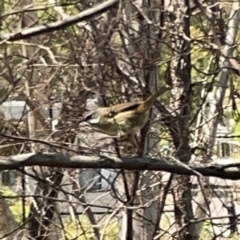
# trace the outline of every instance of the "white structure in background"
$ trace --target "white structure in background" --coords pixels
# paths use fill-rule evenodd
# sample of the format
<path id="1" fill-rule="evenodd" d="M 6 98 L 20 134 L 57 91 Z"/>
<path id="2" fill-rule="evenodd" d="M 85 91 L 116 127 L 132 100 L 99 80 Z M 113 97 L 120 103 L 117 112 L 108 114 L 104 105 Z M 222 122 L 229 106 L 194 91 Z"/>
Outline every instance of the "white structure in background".
<path id="1" fill-rule="evenodd" d="M 3 103 L 0 107 L 0 109 L 4 114 L 7 119 L 19 120 L 20 119 L 23 117 L 24 119 L 26 116 L 26 105 L 25 101 L 18 101 L 14 100 L 12 101 L 7 101 Z M 58 118 L 61 110 L 62 104 L 60 103 L 56 103 L 54 106 L 53 110 L 53 114 L 52 129 L 55 130 L 55 126 L 56 126 L 58 122 Z M 45 116 L 48 116 L 48 106 L 46 106 L 44 110 L 45 112 Z"/>
<path id="2" fill-rule="evenodd" d="M 113 171 L 106 169 L 97 170 L 93 169 L 83 169 L 79 179 L 81 186 L 89 186 L 92 182 L 92 186 L 90 190 L 106 190 L 110 188 L 109 182 L 114 178 L 115 174 Z M 15 100 L 11 101 L 7 101 L 3 103 L 0 107 L 0 111 L 2 111 L 7 119 L 18 120 L 26 118 L 26 105 L 25 101 L 20 101 Z M 52 123 L 52 128 L 54 131 L 56 126 L 58 122 L 58 118 L 62 107 L 62 103 L 57 103 L 53 105 L 52 112 L 53 116 Z M 15 178 L 10 172 L 12 171 L 7 171 L 2 174 L 0 173 L 0 179 L 3 183 L 13 185 L 15 182 Z M 44 106 L 43 113 L 47 120 L 49 117 L 49 111 L 48 106 Z M 89 99 L 87 103 L 93 105 L 95 99 Z"/>
<path id="3" fill-rule="evenodd" d="M 234 120 L 230 119 L 228 122 L 227 126 L 218 125 L 216 137 L 217 137 L 216 141 L 217 149 L 217 156 L 221 158 L 230 157 L 231 154 L 235 151 L 236 147 L 238 147 L 240 146 L 240 142 L 237 141 L 231 138 L 226 138 L 226 136 L 230 136 L 234 135 L 234 124 L 235 124 Z"/>
<path id="4" fill-rule="evenodd" d="M 15 100 L 11 101 L 7 101 L 3 103 L 0 107 L 0 109 L 4 114 L 7 119 L 12 119 L 17 120 L 21 119 L 24 114 L 26 107 L 25 109 L 26 104 L 25 101 L 18 101 Z"/>

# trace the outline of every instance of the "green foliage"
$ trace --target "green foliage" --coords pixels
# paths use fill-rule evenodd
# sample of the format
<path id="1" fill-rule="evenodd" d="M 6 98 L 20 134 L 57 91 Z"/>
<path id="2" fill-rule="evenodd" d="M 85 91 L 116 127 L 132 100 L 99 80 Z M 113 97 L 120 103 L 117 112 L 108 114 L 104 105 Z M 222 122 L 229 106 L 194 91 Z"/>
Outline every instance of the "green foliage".
<path id="1" fill-rule="evenodd" d="M 161 240 L 165 240 L 169 239 L 169 229 L 172 225 L 174 221 L 174 215 L 170 213 L 165 213 L 162 218 L 161 223 L 161 231 L 160 236 L 159 234 Z M 204 222 L 201 233 L 199 239 L 200 240 L 213 240 L 214 238 L 214 233 L 211 221 L 207 220 L 208 221 L 204 221 Z M 228 237 L 220 236 L 219 235 L 219 239 L 237 240 L 240 239 L 240 237 L 236 234 L 233 235 Z M 227 235 L 225 231 L 225 227 L 228 227 L 224 225 L 224 229 L 223 228 L 222 231 L 223 235 Z M 219 226 L 221 229 L 221 223 L 220 225 L 216 225 Z"/>
<path id="2" fill-rule="evenodd" d="M 5 197 L 6 197 L 6 201 L 9 206 L 10 209 L 16 221 L 20 223 L 22 220 L 23 215 L 22 203 L 21 199 L 16 195 L 16 193 L 7 186 L 1 186 L 0 191 L 2 192 L 2 196 Z M 25 209 L 26 213 L 26 217 L 29 213 L 30 208 L 29 204 L 26 204 Z M 8 198 L 9 197 L 11 198 Z"/>
<path id="3" fill-rule="evenodd" d="M 1 186 L 0 190 L 2 194 L 3 198 L 4 196 L 9 197 L 10 197 L 12 198 L 6 198 L 6 200 L 7 204 L 11 207 L 12 206 L 16 203 L 16 199 L 14 198 L 13 197 L 16 196 L 16 195 L 13 190 L 12 190 L 7 186 Z"/>
<path id="4" fill-rule="evenodd" d="M 73 239 L 77 240 L 88 239 L 94 239 L 93 236 L 93 231 L 91 227 L 91 225 L 86 216 L 85 217 L 84 215 L 79 217 L 79 222 L 78 220 L 74 221 L 71 221 L 68 217 L 64 222 L 64 234 L 67 240 L 68 239 Z M 20 198 L 16 195 L 16 193 L 7 186 L 1 186 L 0 190 L 2 194 L 3 197 L 6 197 L 6 201 L 15 219 L 18 223 L 22 223 L 22 202 Z M 118 238 L 118 221 L 116 218 L 111 219 L 110 221 L 106 218 L 99 223 L 100 232 L 104 235 L 104 239 L 107 240 L 117 240 Z M 26 204 L 26 216 L 28 216 L 30 211 L 30 204 Z"/>
<path id="5" fill-rule="evenodd" d="M 235 128 L 234 131 L 234 135 L 240 135 L 240 122 L 236 122 Z M 240 138 L 236 138 L 233 140 L 240 142 Z"/>
<path id="6" fill-rule="evenodd" d="M 16 221 L 20 223 L 22 222 L 23 215 L 22 206 L 22 201 L 19 200 L 15 202 L 15 204 L 10 207 L 11 210 L 14 216 Z M 29 204 L 26 204 L 25 208 L 26 216 L 27 217 L 30 211 L 30 207 Z"/>
<path id="7" fill-rule="evenodd" d="M 211 223 L 208 219 L 206 222 L 205 220 L 203 227 L 202 232 L 200 236 L 199 240 L 203 240 L 210 239 L 208 240 L 215 239 L 214 234 Z M 221 239 L 232 240 L 238 240 L 239 238 L 240 237 L 236 234 L 233 235 L 228 237 L 226 237 L 222 236 Z M 217 226 L 221 227 L 221 223 L 220 225 Z M 225 234 L 227 235 L 226 232 Z"/>
<path id="8" fill-rule="evenodd" d="M 67 218 L 64 222 L 65 230 L 65 235 L 66 239 L 74 239 L 78 240 L 89 239 L 89 240 L 94 239 L 94 236 L 93 231 L 89 222 L 86 216 L 82 216 L 78 218 L 80 219 L 75 221 L 71 221 Z M 105 218 L 97 225 L 100 229 L 100 233 L 104 235 L 103 239 L 108 240 L 117 240 L 118 238 L 118 221 L 116 218 L 109 221 Z"/>

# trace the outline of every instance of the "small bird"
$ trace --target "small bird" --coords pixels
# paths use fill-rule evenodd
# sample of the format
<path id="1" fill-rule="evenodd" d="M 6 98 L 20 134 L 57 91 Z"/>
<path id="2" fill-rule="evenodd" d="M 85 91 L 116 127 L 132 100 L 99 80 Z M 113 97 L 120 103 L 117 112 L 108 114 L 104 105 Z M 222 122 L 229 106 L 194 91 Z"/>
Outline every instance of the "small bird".
<path id="1" fill-rule="evenodd" d="M 118 137 L 129 136 L 133 136 L 138 130 L 142 129 L 148 120 L 150 111 L 156 99 L 165 92 L 171 89 L 168 87 L 163 87 L 158 89 L 155 93 L 149 96 L 145 101 L 137 102 L 129 102 L 117 104 L 110 107 L 100 107 L 86 115 L 83 121 L 88 125 L 90 125 L 93 129 L 111 136 Z"/>

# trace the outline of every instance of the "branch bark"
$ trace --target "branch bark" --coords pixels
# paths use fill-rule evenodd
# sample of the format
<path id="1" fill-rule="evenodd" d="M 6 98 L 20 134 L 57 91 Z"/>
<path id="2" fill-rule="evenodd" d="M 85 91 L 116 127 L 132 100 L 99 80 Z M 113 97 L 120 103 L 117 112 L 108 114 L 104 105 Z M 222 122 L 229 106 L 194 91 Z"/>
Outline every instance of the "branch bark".
<path id="1" fill-rule="evenodd" d="M 36 27 L 29 28 L 24 30 L 22 30 L 16 33 L 12 33 L 8 35 L 4 35 L 0 37 L 0 41 L 5 41 L 3 40 L 10 41 L 14 41 L 18 40 L 25 39 L 42 34 L 47 33 L 65 28 L 75 24 L 79 22 L 87 20 L 93 17 L 97 14 L 100 14 L 115 6 L 118 2 L 118 0 L 109 0 L 90 9 L 83 11 L 76 15 L 68 18 L 68 19 L 51 23 Z"/>
<path id="2" fill-rule="evenodd" d="M 183 175 L 208 176 L 217 177 L 225 179 L 240 180 L 240 163 L 235 163 L 226 165 L 216 164 L 184 164 L 171 161 L 171 159 L 154 159 L 143 157 L 124 157 L 120 158 L 113 156 L 95 156 L 75 155 L 73 156 L 60 154 L 42 153 L 29 153 L 27 154 L 21 154 L 13 156 L 7 157 L 0 157 L 0 171 L 4 170 L 17 169 L 24 166 L 42 166 L 49 167 L 72 168 L 91 168 L 95 169 L 99 168 L 112 169 L 141 170 L 148 170 L 165 171 L 170 173 Z"/>

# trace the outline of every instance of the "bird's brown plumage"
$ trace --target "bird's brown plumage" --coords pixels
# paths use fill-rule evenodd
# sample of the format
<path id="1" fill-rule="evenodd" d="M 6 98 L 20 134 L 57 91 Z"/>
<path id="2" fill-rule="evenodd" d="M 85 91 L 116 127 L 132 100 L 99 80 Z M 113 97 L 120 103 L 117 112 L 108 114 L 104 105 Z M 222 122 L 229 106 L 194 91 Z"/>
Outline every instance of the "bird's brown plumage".
<path id="1" fill-rule="evenodd" d="M 155 101 L 158 97 L 170 88 L 165 87 L 161 87 L 163 88 L 157 90 L 154 94 L 150 95 L 145 101 L 137 102 L 129 102 L 117 104 L 110 107 L 101 107 L 92 112 L 86 116 L 85 121 L 92 126 L 92 128 L 99 131 L 112 136 L 119 136 L 130 135 L 134 134 L 144 126 L 148 120 L 149 116 L 150 109 L 151 109 Z"/>

